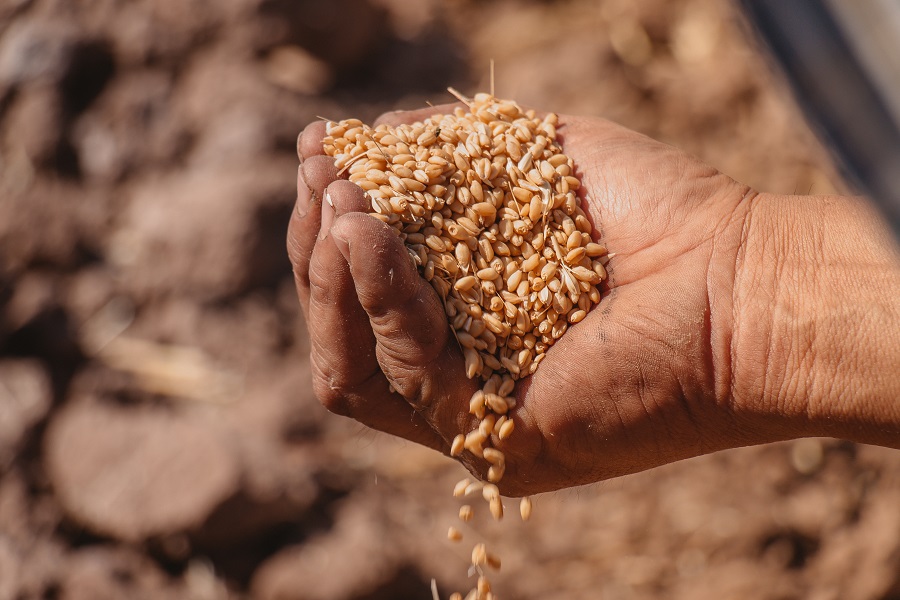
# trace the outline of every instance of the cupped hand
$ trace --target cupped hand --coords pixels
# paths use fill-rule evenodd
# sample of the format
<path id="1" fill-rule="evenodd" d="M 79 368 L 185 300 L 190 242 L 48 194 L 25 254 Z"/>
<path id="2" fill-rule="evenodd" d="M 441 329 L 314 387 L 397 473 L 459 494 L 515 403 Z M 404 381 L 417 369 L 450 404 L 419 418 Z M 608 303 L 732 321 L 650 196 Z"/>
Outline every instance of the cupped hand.
<path id="1" fill-rule="evenodd" d="M 563 150 L 573 158 L 581 181 L 582 206 L 595 226 L 594 236 L 610 249 L 609 277 L 602 301 L 551 348 L 535 375 L 517 382 L 514 435 L 498 445 L 507 456 L 507 470 L 499 488 L 506 495 L 523 495 L 593 482 L 720 449 L 769 440 L 743 423 L 731 375 L 732 293 L 752 191 L 680 151 L 603 120 L 561 115 L 558 131 Z M 465 377 L 462 354 L 452 334 L 439 297 L 417 273 L 395 231 L 366 213 L 370 205 L 359 188 L 340 177 L 321 147 L 325 123 L 313 123 L 299 137 L 298 199 L 287 242 L 310 335 L 315 394 L 327 408 L 364 424 L 447 453 L 454 435 L 472 430 L 476 423 L 468 411 L 468 401 L 480 384 Z M 382 121 L 396 124 L 420 120 L 438 109 L 384 115 Z M 466 453 L 460 459 L 476 474 L 484 478 L 488 464 Z"/>

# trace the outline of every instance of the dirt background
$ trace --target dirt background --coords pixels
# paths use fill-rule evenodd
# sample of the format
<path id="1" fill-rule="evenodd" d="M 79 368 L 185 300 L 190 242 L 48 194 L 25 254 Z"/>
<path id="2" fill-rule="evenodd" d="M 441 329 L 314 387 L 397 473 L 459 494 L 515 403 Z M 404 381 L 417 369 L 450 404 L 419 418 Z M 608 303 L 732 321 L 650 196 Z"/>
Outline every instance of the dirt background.
<path id="1" fill-rule="evenodd" d="M 204 599 L 237 598 L 325 600 L 427 599 L 432 576 L 444 594 L 467 587 L 467 545 L 453 546 L 442 537 L 458 506 L 448 493 L 463 469 L 441 456 L 370 432 L 322 410 L 310 392 L 307 340 L 284 251 L 285 230 L 294 199 L 296 134 L 316 116 L 373 118 L 383 110 L 445 102 L 447 84 L 470 92 L 488 87 L 488 61 L 495 58 L 497 94 L 559 111 L 602 115 L 692 152 L 743 182 L 774 192 L 819 193 L 840 189 L 825 156 L 724 0 L 518 2 L 445 0 L 4 0 L 0 4 L 0 599 Z M 632 599 L 899 600 L 900 596 L 900 453 L 828 440 L 806 440 L 713 455 L 587 488 L 537 498 L 532 523 L 483 524 L 505 562 L 496 584 L 504 599 Z"/>

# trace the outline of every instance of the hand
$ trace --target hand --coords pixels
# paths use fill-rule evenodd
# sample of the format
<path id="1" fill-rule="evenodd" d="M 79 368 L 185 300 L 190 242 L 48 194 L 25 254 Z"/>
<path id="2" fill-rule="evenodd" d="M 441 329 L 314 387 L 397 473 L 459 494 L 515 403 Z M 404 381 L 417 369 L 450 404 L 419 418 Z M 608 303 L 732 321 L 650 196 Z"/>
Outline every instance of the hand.
<path id="1" fill-rule="evenodd" d="M 575 160 L 585 193 L 582 206 L 599 229 L 596 233 L 613 254 L 607 291 L 599 305 L 552 348 L 535 376 L 518 382 L 515 434 L 501 446 L 508 458 L 502 493 L 520 495 L 597 481 L 724 448 L 808 434 L 801 423 L 776 417 L 752 368 L 737 381 L 734 351 L 739 345 L 750 353 L 765 352 L 766 339 L 743 326 L 741 340 L 734 340 L 737 316 L 772 300 L 766 295 L 734 297 L 743 271 L 760 272 L 756 258 L 747 268 L 746 238 L 756 193 L 679 151 L 600 119 L 560 116 L 559 135 L 565 151 Z M 298 180 L 298 208 L 291 222 L 288 244 L 311 337 L 315 393 L 328 408 L 372 427 L 447 452 L 451 438 L 474 427 L 467 403 L 478 384 L 465 378 L 462 358 L 436 294 L 417 274 L 395 232 L 364 213 L 369 205 L 359 188 L 338 178 L 329 158 L 322 156 L 323 123 L 309 126 L 298 141 L 302 163 Z M 384 116 L 395 123 L 423 119 L 430 110 Z M 462 461 L 483 478 L 487 465 L 466 453 Z"/>

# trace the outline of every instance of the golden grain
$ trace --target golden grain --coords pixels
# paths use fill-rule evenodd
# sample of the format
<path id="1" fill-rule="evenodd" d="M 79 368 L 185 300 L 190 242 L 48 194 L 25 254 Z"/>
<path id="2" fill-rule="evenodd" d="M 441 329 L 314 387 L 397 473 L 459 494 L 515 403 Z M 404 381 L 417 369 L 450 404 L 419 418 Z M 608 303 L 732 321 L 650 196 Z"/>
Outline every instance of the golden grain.
<path id="1" fill-rule="evenodd" d="M 489 438 L 493 431 L 496 419 L 495 415 L 488 414 L 480 422 L 478 427 L 478 431 L 482 433 L 486 438 Z"/>
<path id="2" fill-rule="evenodd" d="M 499 497 L 499 488 L 495 485 L 491 483 L 483 483 L 481 487 L 482 495 L 486 501 L 490 501 L 492 498 Z"/>
<path id="3" fill-rule="evenodd" d="M 491 587 L 489 582 L 487 578 L 483 576 L 480 576 L 477 581 L 476 590 L 479 595 L 488 595 L 491 591 Z"/>
<path id="4" fill-rule="evenodd" d="M 504 375 L 499 386 L 497 390 L 497 394 L 501 396 L 507 396 L 512 393 L 515 385 L 515 381 L 512 377 L 508 375 Z"/>
<path id="5" fill-rule="evenodd" d="M 452 457 L 467 452 L 486 461 L 488 484 L 467 478 L 455 484 L 454 496 L 467 496 L 481 491 L 495 519 L 503 516 L 498 486 L 506 467 L 506 455 L 491 444 L 508 439 L 516 426 L 509 416 L 516 406 L 515 381 L 534 373 L 550 348 L 570 326 L 579 323 L 602 298 L 598 286 L 609 277 L 605 266 L 611 256 L 604 245 L 591 240 L 592 226 L 575 192 L 581 187 L 573 161 L 564 154 L 556 138 L 557 116 L 551 112 L 542 118 L 508 100 L 499 100 L 484 92 L 470 99 L 450 90 L 466 107 L 413 124 L 370 127 L 355 119 L 326 123 L 325 152 L 334 158 L 336 167 L 365 192 L 374 216 L 396 231 L 406 246 L 411 260 L 438 294 L 463 355 L 466 377 L 482 379 L 484 385 L 470 399 L 468 412 L 478 420 L 473 430 L 454 436 L 449 450 Z M 472 563 L 499 568 L 501 562 L 480 544 L 473 550 Z M 483 575 L 465 600 L 488 600 L 494 596 Z M 522 498 L 519 512 L 524 520 L 531 515 L 531 500 Z M 462 535 L 452 527 L 447 538 L 458 541 Z M 458 592 L 449 599 L 462 600 Z"/>
<path id="6" fill-rule="evenodd" d="M 532 512 L 532 501 L 528 496 L 521 498 L 520 505 L 520 515 L 523 521 L 526 521 L 530 519 Z"/>
<path id="7" fill-rule="evenodd" d="M 452 457 L 456 457 L 462 454 L 464 449 L 465 435 L 461 434 L 457 434 L 454 438 L 451 445 L 450 454 Z"/>
<path id="8" fill-rule="evenodd" d="M 503 414 L 507 413 L 509 408 L 508 403 L 503 397 L 493 393 L 491 394 L 485 394 L 485 405 L 496 414 Z M 509 360 L 504 357 L 501 360 L 501 365 L 503 360 Z"/>
<path id="9" fill-rule="evenodd" d="M 476 429 L 465 436 L 464 448 L 476 456 L 481 457 L 483 456 L 483 445 L 487 438 L 487 436 L 478 429 Z"/>
<path id="10" fill-rule="evenodd" d="M 486 460 L 492 464 L 497 464 L 501 463 L 505 461 L 505 457 L 502 451 L 498 450 L 494 448 L 485 448 L 483 455 Z"/>
<path id="11" fill-rule="evenodd" d="M 484 543 L 477 543 L 473 548 L 471 556 L 471 561 L 473 565 L 478 566 L 483 565 L 487 563 L 487 553 L 486 548 Z"/>
<path id="12" fill-rule="evenodd" d="M 455 497 L 461 497 L 465 495 L 468 488 L 471 484 L 472 480 L 468 478 L 464 478 L 457 483 L 454 488 L 453 495 Z"/>
<path id="13" fill-rule="evenodd" d="M 474 481 L 468 485 L 465 490 L 464 496 L 468 496 L 474 494 L 483 489 L 485 483 L 480 481 Z"/>
<path id="14" fill-rule="evenodd" d="M 467 522 L 471 521 L 473 517 L 474 513 L 472 506 L 468 505 L 462 505 L 459 510 L 459 517 L 462 521 Z"/>
<path id="15" fill-rule="evenodd" d="M 502 520 L 503 516 L 503 507 L 501 499 L 498 497 L 493 497 L 489 502 L 489 506 L 492 517 L 496 520 Z"/>

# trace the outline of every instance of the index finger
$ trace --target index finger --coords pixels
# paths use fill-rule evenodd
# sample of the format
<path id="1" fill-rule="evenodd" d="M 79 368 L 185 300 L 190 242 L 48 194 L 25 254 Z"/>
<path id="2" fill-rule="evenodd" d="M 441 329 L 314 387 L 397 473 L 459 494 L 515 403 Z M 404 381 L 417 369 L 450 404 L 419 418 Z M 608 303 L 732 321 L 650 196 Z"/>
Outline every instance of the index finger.
<path id="1" fill-rule="evenodd" d="M 322 141 L 326 134 L 326 121 L 317 120 L 307 125 L 299 135 L 297 141 L 297 153 L 301 163 L 312 156 L 325 155 L 325 153 Z"/>

